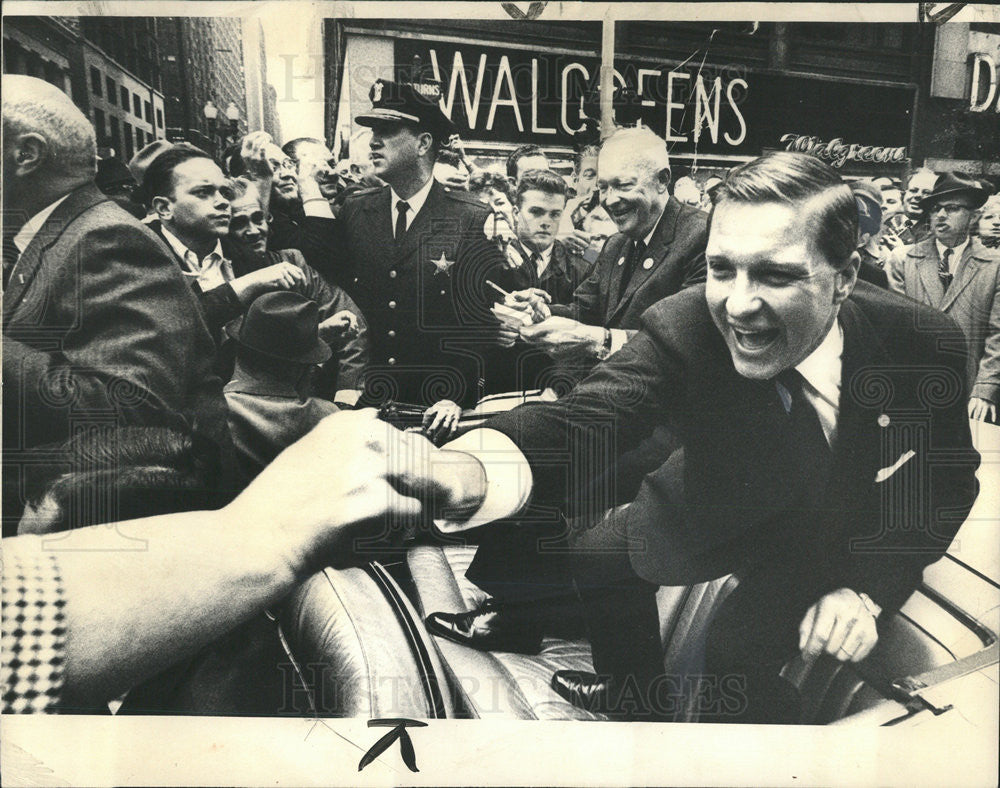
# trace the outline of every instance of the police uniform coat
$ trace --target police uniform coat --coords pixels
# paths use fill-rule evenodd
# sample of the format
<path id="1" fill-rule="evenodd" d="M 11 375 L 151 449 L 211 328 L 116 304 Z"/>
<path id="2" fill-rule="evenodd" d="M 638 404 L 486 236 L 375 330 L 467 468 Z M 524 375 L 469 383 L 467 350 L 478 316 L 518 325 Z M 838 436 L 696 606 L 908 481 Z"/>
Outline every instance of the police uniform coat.
<path id="1" fill-rule="evenodd" d="M 338 236 L 336 262 L 342 267 L 337 276 L 360 307 L 370 327 L 371 362 L 365 376 L 367 399 L 379 402 L 392 400 L 426 406 L 446 398 L 467 407 L 475 404 L 484 388 L 489 365 L 485 361 L 495 344 L 496 322 L 488 308 L 500 298 L 486 283 L 487 278 L 510 289 L 510 270 L 496 245 L 486 239 L 483 230 L 489 208 L 467 194 L 433 182 L 425 202 L 398 243 L 393 235 L 394 215 L 389 186 L 358 191 L 346 199 L 337 221 Z"/>

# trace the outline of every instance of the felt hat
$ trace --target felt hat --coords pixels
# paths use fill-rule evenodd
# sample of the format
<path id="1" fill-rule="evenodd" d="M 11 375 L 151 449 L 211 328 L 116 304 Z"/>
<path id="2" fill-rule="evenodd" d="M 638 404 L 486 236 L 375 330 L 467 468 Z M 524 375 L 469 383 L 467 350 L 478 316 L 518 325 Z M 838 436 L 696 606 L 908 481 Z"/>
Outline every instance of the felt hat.
<path id="1" fill-rule="evenodd" d="M 264 293 L 257 297 L 249 306 L 244 316 L 228 324 L 225 329 L 226 333 L 240 345 L 269 357 L 306 364 L 321 364 L 330 358 L 332 351 L 319 337 L 318 326 L 319 322 L 318 307 L 316 302 L 295 291 L 281 290 Z"/>

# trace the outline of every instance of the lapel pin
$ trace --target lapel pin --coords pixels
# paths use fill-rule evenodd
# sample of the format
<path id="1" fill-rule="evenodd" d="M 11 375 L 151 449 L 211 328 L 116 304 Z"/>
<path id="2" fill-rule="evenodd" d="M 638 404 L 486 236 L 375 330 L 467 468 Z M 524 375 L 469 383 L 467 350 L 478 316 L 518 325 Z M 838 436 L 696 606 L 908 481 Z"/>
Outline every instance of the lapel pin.
<path id="1" fill-rule="evenodd" d="M 884 413 L 878 416 L 877 422 L 879 426 L 884 428 L 889 426 L 890 422 L 890 417 Z"/>
<path id="2" fill-rule="evenodd" d="M 621 266 L 623 265 L 625 261 L 625 257 L 623 256 L 617 261 L 617 265 Z"/>
<path id="3" fill-rule="evenodd" d="M 643 261 L 642 265 L 643 269 L 648 270 L 652 268 L 654 264 L 653 258 L 648 258 Z"/>

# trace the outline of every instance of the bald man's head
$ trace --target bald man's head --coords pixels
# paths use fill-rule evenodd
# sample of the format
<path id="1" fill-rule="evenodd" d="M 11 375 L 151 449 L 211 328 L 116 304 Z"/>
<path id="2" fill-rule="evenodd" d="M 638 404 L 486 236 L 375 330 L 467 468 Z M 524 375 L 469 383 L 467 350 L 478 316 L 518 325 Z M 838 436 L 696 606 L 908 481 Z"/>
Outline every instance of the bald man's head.
<path id="1" fill-rule="evenodd" d="M 95 176 L 97 159 L 95 132 L 90 122 L 67 95 L 51 84 L 36 78 L 18 75 L 2 75 L 2 103 L 5 207 L 14 207 L 24 200 L 26 193 L 39 192 L 38 199 L 47 198 L 49 202 L 61 195 L 52 196 L 52 192 L 67 193 Z"/>

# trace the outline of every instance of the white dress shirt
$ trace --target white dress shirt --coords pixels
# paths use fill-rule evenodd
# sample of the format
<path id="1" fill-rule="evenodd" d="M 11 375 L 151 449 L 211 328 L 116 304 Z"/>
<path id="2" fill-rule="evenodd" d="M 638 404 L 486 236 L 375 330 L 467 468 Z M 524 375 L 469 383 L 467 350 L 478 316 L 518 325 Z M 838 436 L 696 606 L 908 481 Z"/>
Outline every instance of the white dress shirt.
<path id="1" fill-rule="evenodd" d="M 206 292 L 235 279 L 231 263 L 222 253 L 221 240 L 217 241 L 215 248 L 203 258 L 199 259 L 198 255 L 189 248 L 163 225 L 161 225 L 163 235 L 176 254 L 180 257 L 187 269 L 181 271 L 187 276 L 196 279 L 202 291 Z"/>
<path id="2" fill-rule="evenodd" d="M 405 215 L 406 227 L 408 230 L 416 216 L 424 205 L 434 182 L 432 176 L 423 187 L 408 199 L 403 201 L 407 203 L 409 207 Z M 390 186 L 392 227 L 394 231 L 398 215 L 397 204 L 402 199 Z"/>
<path id="3" fill-rule="evenodd" d="M 52 213 L 69 195 L 67 194 L 56 200 L 28 219 L 15 235 L 12 240 L 20 255 L 22 255 Z M 11 277 L 17 267 L 16 262 L 9 273 Z"/>

